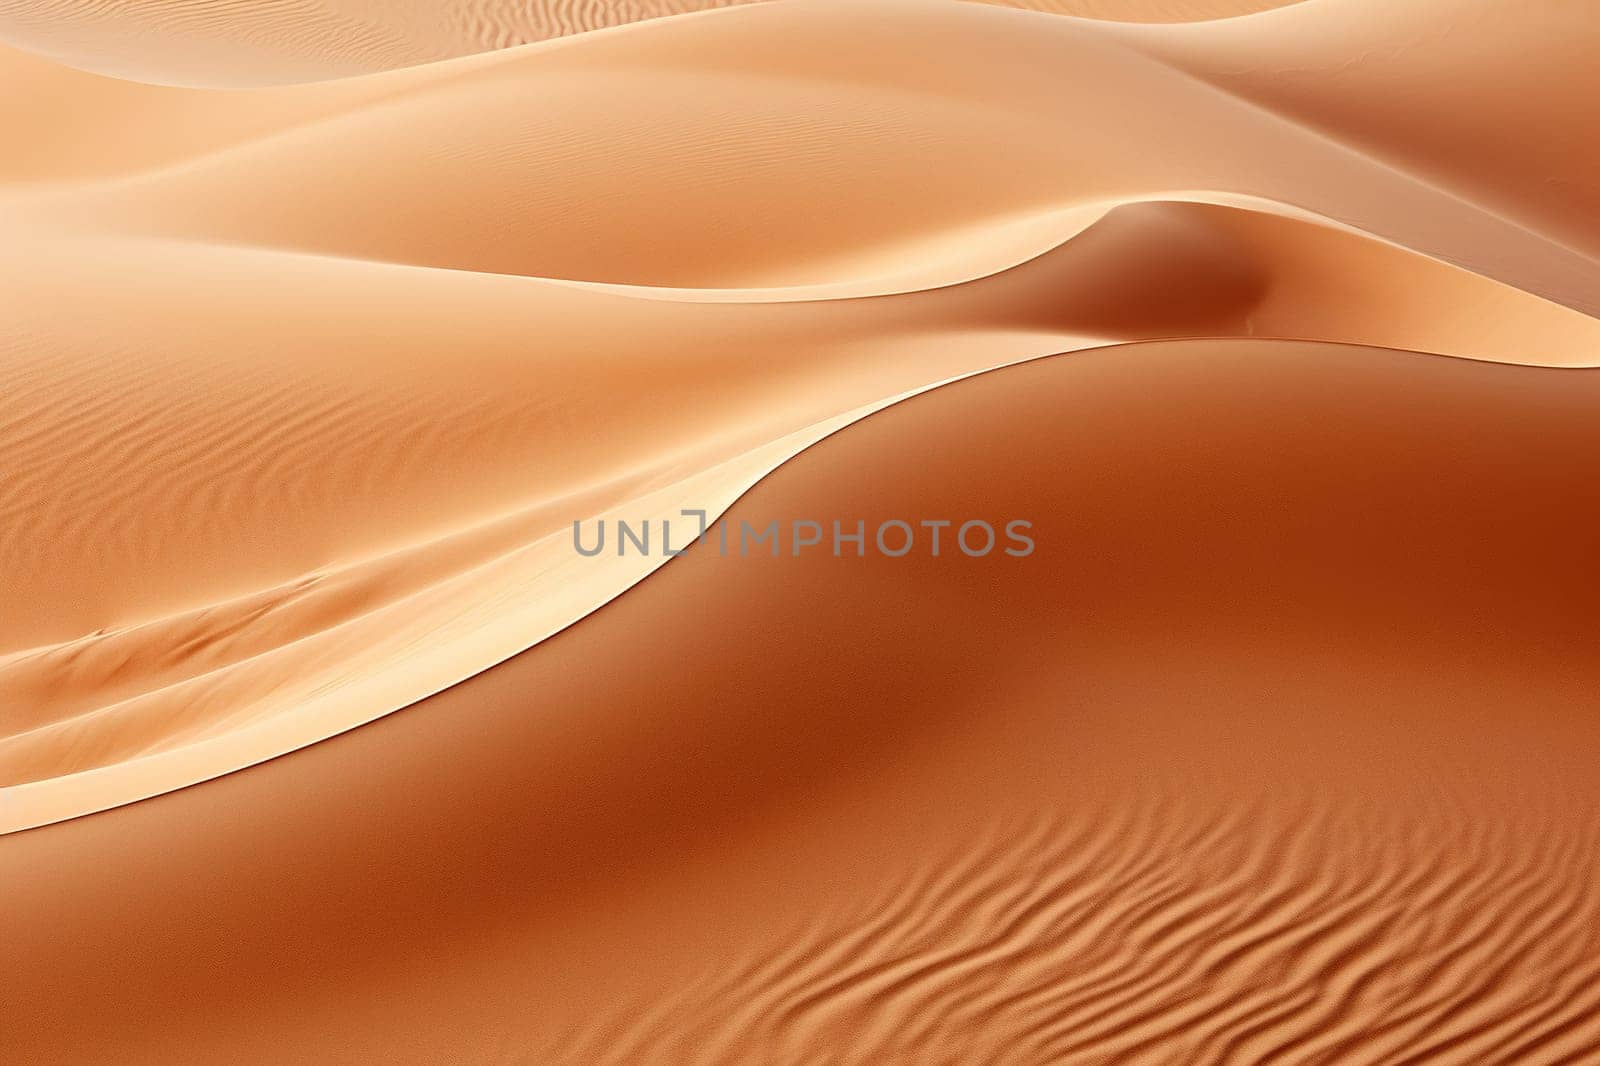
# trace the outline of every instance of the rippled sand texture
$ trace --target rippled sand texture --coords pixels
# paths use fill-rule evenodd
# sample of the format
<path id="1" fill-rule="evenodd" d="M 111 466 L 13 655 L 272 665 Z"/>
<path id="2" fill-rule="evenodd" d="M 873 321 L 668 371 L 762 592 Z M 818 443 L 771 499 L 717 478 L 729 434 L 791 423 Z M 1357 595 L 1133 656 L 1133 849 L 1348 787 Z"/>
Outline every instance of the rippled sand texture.
<path id="1" fill-rule="evenodd" d="M 775 2 L 657 18 L 697 4 L 45 3 L 0 2 L 1 125 L 0 423 L 0 945 L 0 1063 L 1585 1063 L 1600 1055 L 1600 491 L 1600 111 L 1600 9 L 1473 0 L 1136 3 Z M 863 558 L 576 555 L 571 521 L 669 516 L 688 506 L 742 520 L 1032 519 L 1034 556 Z"/>
<path id="2" fill-rule="evenodd" d="M 238 87 L 343 77 L 472 54 L 651 19 L 731 7 L 753 0 L 269 0 L 245 4 L 232 0 L 0 0 L 0 41 L 88 70 L 160 83 Z M 1284 6 L 1297 0 L 982 0 L 1006 6 L 1075 16 L 1136 21 L 1183 21 L 1222 17 Z"/>

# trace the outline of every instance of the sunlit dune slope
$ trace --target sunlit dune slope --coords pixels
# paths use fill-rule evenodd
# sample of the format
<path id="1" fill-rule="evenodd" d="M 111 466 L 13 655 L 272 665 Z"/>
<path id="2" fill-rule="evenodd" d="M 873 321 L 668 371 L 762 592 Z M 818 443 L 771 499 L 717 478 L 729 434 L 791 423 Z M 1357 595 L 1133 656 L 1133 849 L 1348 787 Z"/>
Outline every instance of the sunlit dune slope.
<path id="1" fill-rule="evenodd" d="M 802 1064 L 1578 1066 L 1600 1045 L 1600 610 L 1600 109 L 1600 10 L 1584 0 L 775 0 L 270 0 L 0 0 L 0 834 L 0 1063 L 32 1066 Z M 956 528 L 1025 522 L 1033 552 L 968 554 Z M 673 557 L 658 532 L 690 508 L 720 521 L 708 538 Z M 617 551 L 619 520 L 658 533 L 650 553 Z M 783 530 L 780 550 L 739 552 L 743 528 Z M 873 531 L 904 521 L 914 548 L 893 558 Z M 605 525 L 608 551 L 578 552 L 572 531 Z M 816 521 L 821 544 L 795 551 L 795 522 Z"/>
<path id="2" fill-rule="evenodd" d="M 1592 874 L 1600 801 L 1595 614 L 1572 591 L 1596 582 L 1597 375 L 1311 343 L 1216 340 L 1135 345 L 1038 361 L 953 384 L 864 419 L 785 464 L 735 505 L 728 519 L 1031 519 L 1033 556 L 721 556 L 701 545 L 557 637 L 451 691 L 332 742 L 168 796 L 9 838 L 0 855 L 8 1040 L 27 1063 L 703 1062 L 829 1061 L 1030 1063 L 1318 1061 L 1492 1064 L 1579 1062 L 1600 1035 L 1600 901 Z"/>
<path id="3" fill-rule="evenodd" d="M 89 185 L 30 182 L 8 199 L 15 213 L 94 229 L 256 245 L 459 269 L 656 286 L 738 287 L 877 281 L 886 286 L 928 261 L 995 263 L 974 231 L 1027 226 L 1036 250 L 1062 239 L 1060 216 L 1094 203 L 1175 195 L 1252 196 L 1312 212 L 1589 312 L 1595 310 L 1600 265 L 1570 245 L 1574 233 L 1534 232 L 1493 209 L 1363 152 L 1358 145 L 1218 90 L 1143 53 L 1141 39 L 1107 24 L 960 3 L 818 3 L 757 5 L 324 85 L 224 95 L 166 90 L 144 108 L 148 123 L 193 130 L 184 143 L 166 132 L 160 156 L 151 159 L 137 128 L 117 127 L 134 156 L 119 172 Z M 1461 110 L 1447 94 L 1416 119 Z"/>
<path id="4" fill-rule="evenodd" d="M 0 0 L 0 42 L 94 72 L 156 83 L 236 87 L 344 77 L 498 49 L 645 20 L 733 6 L 748 0 L 277 0 L 268 4 L 235 4 L 220 0 Z M 1173 21 L 1217 18 L 1270 8 L 1294 0 L 991 0 L 1003 5 L 1092 18 L 1144 21 Z"/>
<path id="5" fill-rule="evenodd" d="M 9 707 L 0 744 L 0 780 L 12 786 L 11 828 L 110 806 L 235 769 L 362 723 L 471 675 L 556 631 L 650 572 L 662 560 L 630 556 L 582 566 L 567 539 L 571 521 L 630 510 L 634 517 L 721 506 L 773 466 L 834 428 L 913 391 L 1001 364 L 1112 341 L 1184 335 L 1311 336 L 1500 360 L 1587 364 L 1600 349 L 1600 325 L 1576 312 L 1359 235 L 1269 213 L 1191 203 L 1123 205 L 1034 260 L 970 282 L 875 299 L 793 300 L 577 287 L 526 279 L 147 241 L 49 237 L 16 246 L 7 285 L 16 293 L 0 446 L 18 471 L 0 493 L 10 532 L 0 543 L 14 593 L 34 608 L 5 618 L 0 686 Z M 93 309 L 65 316 L 52 296 L 63 285 L 106 294 Z"/>
<path id="6" fill-rule="evenodd" d="M 1591 102 L 1600 96 L 1600 65 L 1593 61 L 1600 30 L 1600 7 L 1587 3 L 1506 3 L 1499 0 L 1313 0 L 1246 19 L 1186 26 L 1140 27 L 1131 35 L 1112 25 L 1100 28 L 1145 54 L 1164 59 L 1232 95 L 1306 126 L 1592 254 L 1600 253 L 1600 111 Z"/>

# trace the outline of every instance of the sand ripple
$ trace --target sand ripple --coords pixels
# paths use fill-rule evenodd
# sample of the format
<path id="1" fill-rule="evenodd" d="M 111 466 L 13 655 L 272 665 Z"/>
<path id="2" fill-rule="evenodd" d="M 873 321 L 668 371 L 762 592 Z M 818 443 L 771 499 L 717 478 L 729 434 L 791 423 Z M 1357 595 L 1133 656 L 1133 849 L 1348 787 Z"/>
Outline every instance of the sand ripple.
<path id="1" fill-rule="evenodd" d="M 818 1047 L 839 1063 L 966 1061 L 1019 1064 L 1137 1062 L 1581 1063 L 1600 1029 L 1600 972 L 1595 935 L 1600 899 L 1590 872 L 1598 844 L 1593 822 L 1551 834 L 1535 823 L 1456 810 L 1425 818 L 1358 822 L 1304 797 L 1285 819 L 1286 795 L 1252 808 L 1242 803 L 1198 820 L 1189 798 L 1145 796 L 1114 807 L 1042 814 L 1029 823 L 1006 825 L 935 856 L 852 915 L 817 915 L 771 955 L 711 973 L 667 997 L 601 1013 L 537 1052 L 545 1061 L 739 1063 L 757 1046 L 778 1061 L 803 1061 Z"/>
<path id="2" fill-rule="evenodd" d="M 1479 0 L 780 0 L 449 0 L 0 0 L 0 119 L 0 626 L 0 943 L 7 944 L 0 1062 L 83 1063 L 1581 1063 L 1600 1041 L 1596 609 L 1600 376 L 1600 16 L 1582 3 Z M 677 517 L 688 507 L 731 520 L 1030 519 L 1041 545 L 1034 557 L 726 556 L 574 553 L 571 525 Z"/>

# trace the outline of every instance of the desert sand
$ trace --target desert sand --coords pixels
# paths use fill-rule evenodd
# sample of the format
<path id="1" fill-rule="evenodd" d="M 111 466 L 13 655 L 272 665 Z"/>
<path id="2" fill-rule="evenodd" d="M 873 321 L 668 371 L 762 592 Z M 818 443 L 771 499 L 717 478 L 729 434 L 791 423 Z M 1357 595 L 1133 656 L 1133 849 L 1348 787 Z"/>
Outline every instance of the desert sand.
<path id="1" fill-rule="evenodd" d="M 1582 1063 L 1600 1044 L 1600 608 L 1600 417 L 1600 89 L 1600 13 L 1556 0 L 959 3 L 929 0 L 645 4 L 5 0 L 0 23 L 0 131 L 0 521 L 0 943 L 7 945 L 0 1060 L 33 1063 L 1422 1063 Z M 700 543 L 678 557 L 575 553 L 573 521 L 664 519 L 688 508 L 743 521 L 1028 518 L 1034 554 L 727 557 Z"/>
<path id="2" fill-rule="evenodd" d="M 215 0 L 0 0 L 0 41 L 87 70 L 156 83 L 241 87 L 343 77 L 478 53 L 642 21 L 730 7 L 754 0 L 280 0 L 254 5 Z M 983 0 L 1006 6 L 1073 16 L 1143 22 L 1183 22 L 1226 17 L 1283 6 L 1297 0 Z"/>

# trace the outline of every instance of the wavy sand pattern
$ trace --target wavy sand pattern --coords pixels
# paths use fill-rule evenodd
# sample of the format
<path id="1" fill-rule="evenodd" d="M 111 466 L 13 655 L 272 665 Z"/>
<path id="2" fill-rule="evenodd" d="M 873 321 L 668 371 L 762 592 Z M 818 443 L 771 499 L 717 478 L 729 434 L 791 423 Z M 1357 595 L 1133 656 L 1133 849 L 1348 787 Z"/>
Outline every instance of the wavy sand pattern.
<path id="1" fill-rule="evenodd" d="M 0 87 L 30 106 L 0 111 L 0 316 L 0 843 L 5 1063 L 1587 1063 L 1600 1053 L 1600 610 L 1600 417 L 1600 123 L 1599 12 L 1573 2 L 780 0 L 764 4 L 317 0 L 260 3 L 0 0 Z M 1028 518 L 1034 555 L 721 556 L 708 541 L 678 557 L 574 553 L 571 523 L 666 518 L 691 506 L 738 521 Z"/>
<path id="2" fill-rule="evenodd" d="M 254 0 L 0 0 L 0 40 L 89 70 L 154 82 L 214 86 L 247 86 L 343 77 L 505 48 L 653 19 L 726 8 L 755 0 Z M 1158 22 L 1221 18 L 1286 5 L 1297 0 L 984 0 L 1004 6 L 1091 18 Z"/>

